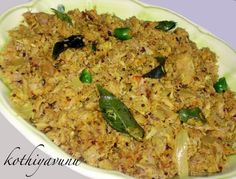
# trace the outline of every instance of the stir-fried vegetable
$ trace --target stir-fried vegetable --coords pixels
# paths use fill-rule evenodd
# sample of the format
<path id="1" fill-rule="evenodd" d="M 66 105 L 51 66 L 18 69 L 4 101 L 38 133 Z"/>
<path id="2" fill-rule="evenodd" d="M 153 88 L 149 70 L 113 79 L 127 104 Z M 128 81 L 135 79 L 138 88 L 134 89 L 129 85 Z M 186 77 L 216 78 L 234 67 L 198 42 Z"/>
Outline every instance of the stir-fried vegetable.
<path id="1" fill-rule="evenodd" d="M 21 117 L 25 119 L 30 120 L 31 117 L 32 119 L 33 113 L 33 107 L 31 103 L 29 102 L 25 102 L 24 104 L 20 104 L 12 103 L 11 104 L 16 111 Z"/>
<path id="2" fill-rule="evenodd" d="M 176 148 L 175 152 L 176 156 L 176 160 L 178 175 L 180 178 L 184 178 L 188 176 L 189 171 L 188 162 L 188 154 L 187 156 L 188 149 L 189 137 L 187 131 L 184 129 L 182 129 L 177 135 L 175 140 Z"/>
<path id="3" fill-rule="evenodd" d="M 193 119 L 198 120 L 204 123 L 206 122 L 206 120 L 203 113 L 202 112 L 200 108 L 197 107 L 193 108 L 188 108 L 179 110 L 178 114 L 179 113 L 180 120 L 183 122 L 187 122 L 190 119 L 195 118 Z"/>
<path id="4" fill-rule="evenodd" d="M 99 105 L 102 112 L 104 118 L 109 125 L 113 128 L 119 132 L 126 133 L 133 137 L 137 140 L 141 140 L 144 136 L 144 131 L 143 129 L 136 121 L 126 105 L 115 96 L 111 93 L 98 84 L 97 86 L 100 96 Z"/>
<path id="5" fill-rule="evenodd" d="M 176 27 L 176 22 L 172 21 L 162 21 L 158 22 L 158 24 L 155 28 L 159 30 L 167 32 L 168 31 Z"/>
<path id="6" fill-rule="evenodd" d="M 55 59 L 57 59 L 60 54 L 61 53 L 69 48 L 81 48 L 85 46 L 84 42 L 83 41 L 83 36 L 81 35 L 73 35 L 69 37 L 64 39 L 64 40 L 58 42 L 54 45 L 52 57 Z"/>
<path id="7" fill-rule="evenodd" d="M 157 66 L 157 67 L 153 69 L 149 72 L 143 75 L 144 78 L 160 78 L 164 76 L 165 76 L 166 72 L 163 65 L 161 65 Z"/>
<path id="8" fill-rule="evenodd" d="M 117 38 L 121 40 L 128 40 L 132 38 L 131 33 L 131 29 L 127 27 L 123 28 L 116 28 L 113 33 L 113 35 Z"/>
<path id="9" fill-rule="evenodd" d="M 81 74 L 80 77 L 80 81 L 83 83 L 92 83 L 92 76 L 89 70 L 88 69 L 84 69 Z"/>
<path id="10" fill-rule="evenodd" d="M 65 7 L 62 5 L 60 5 L 56 8 L 58 9 L 51 8 L 51 9 L 59 19 L 66 22 L 71 25 L 73 25 L 71 17 L 66 14 L 65 11 Z"/>
<path id="11" fill-rule="evenodd" d="M 227 83 L 225 77 L 223 77 L 219 79 L 214 85 L 215 90 L 217 93 L 221 93 L 225 92 L 228 88 L 228 84 Z"/>

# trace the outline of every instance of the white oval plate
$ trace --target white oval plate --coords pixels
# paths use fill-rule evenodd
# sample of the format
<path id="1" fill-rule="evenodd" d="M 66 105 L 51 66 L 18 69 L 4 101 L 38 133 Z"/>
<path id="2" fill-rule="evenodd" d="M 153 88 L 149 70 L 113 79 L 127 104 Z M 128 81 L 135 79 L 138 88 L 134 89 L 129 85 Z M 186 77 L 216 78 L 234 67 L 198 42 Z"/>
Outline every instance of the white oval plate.
<path id="1" fill-rule="evenodd" d="M 22 14 L 27 11 L 37 12 L 42 11 L 51 13 L 50 8 L 55 7 L 59 4 L 65 5 L 67 11 L 77 8 L 81 10 L 96 8 L 98 13 L 104 13 L 106 12 L 114 14 L 122 18 L 127 18 L 132 16 L 136 16 L 140 19 L 157 21 L 164 20 L 173 20 L 178 22 L 178 26 L 185 28 L 190 34 L 190 39 L 197 43 L 198 47 L 208 47 L 217 54 L 219 66 L 219 74 L 220 76 L 224 75 L 226 77 L 230 87 L 234 91 L 236 91 L 236 83 L 234 84 L 236 77 L 236 65 L 231 65 L 236 63 L 236 51 L 222 41 L 201 27 L 191 22 L 185 18 L 169 10 L 159 7 L 150 6 L 134 0 L 55 0 L 34 0 L 32 2 L 15 7 L 7 11 L 7 12 L 0 16 L 0 49 L 3 49 L 8 39 L 8 35 L 7 31 L 18 25 L 23 19 Z M 43 144 L 47 147 L 41 149 L 46 153 L 52 157 L 57 158 L 57 157 L 66 159 L 70 157 L 52 142 L 42 133 L 32 126 L 19 116 L 16 113 L 9 104 L 7 96 L 7 88 L 0 81 L 0 111 L 10 123 L 22 133 L 33 145 Z M 105 170 L 93 167 L 83 163 L 78 166 L 70 166 L 71 169 L 81 174 L 92 178 L 103 179 L 116 179 L 133 178 L 118 172 Z M 229 168 L 222 173 L 213 176 L 205 177 L 189 177 L 194 179 L 201 178 L 221 179 L 224 178 L 236 178 L 236 156 L 232 156 L 229 161 Z"/>

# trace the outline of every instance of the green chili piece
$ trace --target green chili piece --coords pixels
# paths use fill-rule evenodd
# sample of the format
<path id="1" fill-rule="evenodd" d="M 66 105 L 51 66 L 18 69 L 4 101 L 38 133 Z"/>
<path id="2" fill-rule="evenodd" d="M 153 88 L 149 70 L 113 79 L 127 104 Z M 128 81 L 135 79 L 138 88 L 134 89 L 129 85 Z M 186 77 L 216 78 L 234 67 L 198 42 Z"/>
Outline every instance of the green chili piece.
<path id="1" fill-rule="evenodd" d="M 204 123 L 206 122 L 206 120 L 204 116 L 204 115 L 199 107 L 194 107 L 196 108 L 187 108 L 179 110 L 178 114 L 179 113 L 180 120 L 183 122 L 187 122 L 190 119 L 195 118 L 193 119 L 199 120 Z"/>
<path id="2" fill-rule="evenodd" d="M 57 10 L 60 12 L 65 13 L 65 6 L 63 4 L 59 4 L 57 7 Z"/>
<path id="3" fill-rule="evenodd" d="M 214 85 L 214 88 L 217 93 L 221 93 L 225 92 L 228 88 L 228 85 L 226 81 L 225 77 L 220 78 Z"/>
<path id="4" fill-rule="evenodd" d="M 87 84 L 92 83 L 92 76 L 88 69 L 84 69 L 81 74 L 80 77 L 80 81 L 83 83 L 89 83 Z"/>
<path id="5" fill-rule="evenodd" d="M 103 117 L 106 121 L 111 127 L 119 132 L 124 133 L 126 133 L 133 137 L 137 140 L 141 140 L 144 136 L 144 131 L 143 129 L 136 121 L 126 105 L 115 96 L 111 93 L 99 85 L 97 85 L 97 89 L 98 89 L 100 95 L 99 104 Z"/>
<path id="6" fill-rule="evenodd" d="M 123 28 L 117 28 L 114 30 L 113 35 L 117 38 L 121 40 L 128 40 L 132 38 L 131 34 L 129 33 L 131 33 L 131 29 L 127 27 Z"/>
<path id="7" fill-rule="evenodd" d="M 176 27 L 176 22 L 172 21 L 159 21 L 157 26 L 155 28 L 159 30 L 167 32 L 168 31 Z"/>

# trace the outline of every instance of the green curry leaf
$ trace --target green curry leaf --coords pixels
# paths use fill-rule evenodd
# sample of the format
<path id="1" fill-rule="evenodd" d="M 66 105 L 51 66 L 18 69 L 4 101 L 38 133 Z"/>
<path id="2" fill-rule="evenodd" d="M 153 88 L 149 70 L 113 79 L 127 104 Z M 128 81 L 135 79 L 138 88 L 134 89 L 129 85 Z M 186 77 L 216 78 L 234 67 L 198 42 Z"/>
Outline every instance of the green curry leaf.
<path id="1" fill-rule="evenodd" d="M 97 85 L 97 89 L 98 89 L 100 95 L 99 104 L 101 110 L 104 118 L 109 125 L 113 128 L 119 132 L 126 133 L 133 137 L 137 140 L 141 140 L 144 136 L 144 131 L 143 129 L 136 121 L 126 105 L 115 96 L 111 93 L 99 85 Z"/>

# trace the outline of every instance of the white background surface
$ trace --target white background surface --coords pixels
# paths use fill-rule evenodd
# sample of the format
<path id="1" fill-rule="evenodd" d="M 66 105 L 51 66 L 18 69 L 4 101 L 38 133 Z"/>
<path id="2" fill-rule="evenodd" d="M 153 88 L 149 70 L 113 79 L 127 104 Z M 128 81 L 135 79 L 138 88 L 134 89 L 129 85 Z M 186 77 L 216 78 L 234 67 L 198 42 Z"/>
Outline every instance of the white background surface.
<path id="1" fill-rule="evenodd" d="M 183 0 L 176 1 L 170 0 L 141 0 L 144 2 L 151 4 L 158 5 L 169 8 L 187 17 L 193 21 L 199 24 L 221 38 L 229 44 L 236 50 L 236 25 L 235 21 L 236 15 L 236 0 L 197 0 L 199 1 Z M 4 166 L 3 164 L 7 156 L 13 148 L 17 147 L 17 146 L 21 147 L 21 151 L 18 154 L 18 158 L 24 154 L 29 154 L 33 150 L 34 146 L 19 133 L 12 125 L 8 123 L 6 119 L 0 114 L 0 178 L 3 179 L 7 178 L 11 179 L 15 178 L 22 179 L 26 178 L 25 175 L 31 173 L 35 168 L 26 167 L 22 166 L 8 166 Z M 35 179 L 50 178 L 57 178 L 64 179 L 62 178 L 75 179 L 88 179 L 72 171 L 66 167 L 60 167 L 56 166 L 46 167 L 42 166 L 35 175 L 31 178 Z M 0 0 L 0 13 L 2 13 L 9 8 L 21 3 L 27 2 L 27 0 L 6 0 L 8 1 Z M 48 158 L 49 157 L 38 150 L 37 151 L 41 158 L 44 157 Z"/>

